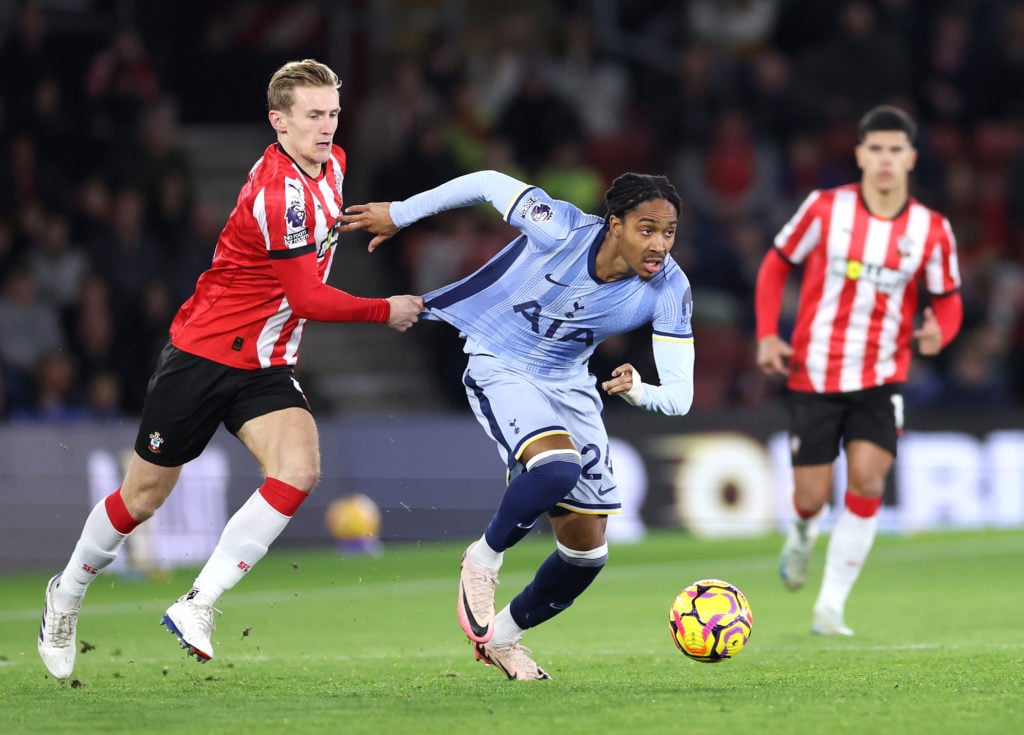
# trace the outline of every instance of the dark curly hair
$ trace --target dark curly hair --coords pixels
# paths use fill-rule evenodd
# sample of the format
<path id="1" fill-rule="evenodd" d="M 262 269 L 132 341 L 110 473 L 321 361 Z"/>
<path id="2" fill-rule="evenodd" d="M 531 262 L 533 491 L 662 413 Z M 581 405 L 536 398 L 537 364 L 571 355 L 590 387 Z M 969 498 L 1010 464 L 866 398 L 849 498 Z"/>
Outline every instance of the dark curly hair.
<path id="1" fill-rule="evenodd" d="M 633 173 L 623 173 L 615 179 L 605 195 L 606 221 L 613 216 L 623 219 L 627 213 L 643 202 L 662 199 L 672 204 L 676 210 L 678 216 L 681 212 L 681 198 L 674 186 L 665 176 Z"/>

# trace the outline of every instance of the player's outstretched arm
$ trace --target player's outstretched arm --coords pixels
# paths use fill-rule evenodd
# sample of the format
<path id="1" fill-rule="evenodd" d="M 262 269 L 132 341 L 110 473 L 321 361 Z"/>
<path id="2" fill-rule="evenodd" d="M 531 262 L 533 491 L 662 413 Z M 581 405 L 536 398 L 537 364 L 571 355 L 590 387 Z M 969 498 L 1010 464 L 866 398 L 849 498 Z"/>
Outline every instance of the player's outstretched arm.
<path id="1" fill-rule="evenodd" d="M 389 303 L 383 298 L 362 298 L 329 286 L 321 281 L 317 268 L 316 253 L 311 250 L 298 257 L 269 259 L 272 267 L 282 286 L 293 313 L 300 318 L 330 322 L 370 322 L 383 323 L 388 322 Z"/>
<path id="2" fill-rule="evenodd" d="M 506 208 L 524 191 L 531 186 L 497 171 L 480 171 L 457 177 L 434 188 L 414 195 L 405 200 L 349 206 L 340 218 L 342 231 L 363 230 L 375 235 L 369 247 L 371 251 L 402 228 L 427 217 L 453 209 L 488 202 L 503 216 Z"/>
<path id="3" fill-rule="evenodd" d="M 423 297 L 411 295 L 397 295 L 386 298 L 391 307 L 388 322 L 388 326 L 400 332 L 404 332 L 418 321 L 419 315 L 424 309 Z"/>

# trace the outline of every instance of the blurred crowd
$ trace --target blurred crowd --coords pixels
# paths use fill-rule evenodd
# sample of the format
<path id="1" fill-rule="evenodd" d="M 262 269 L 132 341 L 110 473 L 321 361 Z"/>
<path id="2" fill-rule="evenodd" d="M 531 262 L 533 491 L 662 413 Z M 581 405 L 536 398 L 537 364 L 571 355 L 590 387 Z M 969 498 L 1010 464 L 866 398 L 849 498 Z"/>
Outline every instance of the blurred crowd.
<path id="1" fill-rule="evenodd" d="M 468 171 L 489 167 L 517 176 L 599 215 L 609 181 L 626 170 L 666 174 L 679 189 L 686 207 L 674 254 L 694 284 L 697 408 L 754 407 L 776 398 L 780 385 L 762 378 L 753 363 L 753 287 L 757 266 L 777 231 L 811 189 L 855 181 L 856 120 L 872 105 L 889 101 L 912 111 L 921 126 L 914 195 L 949 217 L 958 241 L 966 312 L 963 332 L 940 358 L 915 362 L 905 398 L 912 406 L 977 409 L 1024 404 L 1024 2 L 1011 0 L 844 0 L 690 0 L 686 2 L 592 2 L 438 3 L 464 11 L 457 24 L 442 12 L 427 22 L 418 3 L 389 2 L 391 24 L 409 4 L 410 18 L 384 43 L 370 11 L 348 17 L 352 52 L 339 58 L 327 2 L 183 3 L 189 13 L 155 13 L 151 3 L 119 3 L 122 13 L 106 26 L 54 31 L 48 2 L 11 3 L 0 44 L 0 415 L 9 421 L 115 419 L 137 412 L 171 317 L 212 255 L 222 216 L 195 197 L 197 168 L 181 144 L 182 124 L 259 123 L 265 80 L 282 61 L 311 55 L 334 64 L 345 79 L 340 143 L 349 151 L 348 202 L 399 199 Z M 441 215 L 399 234 L 377 260 L 392 291 L 420 293 L 467 274 L 515 234 L 487 207 Z M 427 329 L 419 340 L 435 359 L 439 387 L 461 408 L 458 376 L 463 363 L 452 332 Z M 591 366 L 600 375 L 627 358 L 652 377 L 648 331 L 606 341 Z M 186 17 L 200 50 L 190 53 L 174 47 Z M 211 58 L 242 63 L 244 88 Z M 245 97 L 245 119 L 235 119 L 224 90 Z M 239 181 L 260 150 L 239 164 Z M 266 31 L 284 26 L 287 12 L 290 37 Z"/>
<path id="2" fill-rule="evenodd" d="M 173 100 L 168 98 L 137 29 L 127 25 L 96 36 L 93 47 L 71 42 L 81 34 L 50 32 L 45 3 L 24 3 L 12 18 L 0 49 L 0 129 L 3 143 L 0 154 L 0 412 L 10 421 L 113 420 L 138 411 L 159 349 L 166 341 L 169 321 L 209 259 L 214 233 L 198 231 L 190 164 L 177 145 Z"/>

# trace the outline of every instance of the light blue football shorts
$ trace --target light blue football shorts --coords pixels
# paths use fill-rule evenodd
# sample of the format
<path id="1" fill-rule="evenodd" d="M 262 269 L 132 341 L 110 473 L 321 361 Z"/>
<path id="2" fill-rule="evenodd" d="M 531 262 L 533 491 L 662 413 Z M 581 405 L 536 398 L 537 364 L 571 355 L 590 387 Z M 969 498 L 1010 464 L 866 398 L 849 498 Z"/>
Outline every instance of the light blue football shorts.
<path id="1" fill-rule="evenodd" d="M 587 514 L 615 514 L 621 512 L 619 492 L 612 473 L 607 433 L 602 418 L 603 405 L 595 386 L 595 378 L 585 372 L 571 378 L 538 376 L 511 369 L 494 356 L 474 354 L 470 356 L 463 378 L 469 402 L 479 423 L 494 441 L 507 468 L 508 482 L 526 469 L 519 460 L 524 450 L 532 441 L 554 434 L 568 434 L 582 456 L 582 474 L 574 489 L 556 506 L 572 511 Z"/>

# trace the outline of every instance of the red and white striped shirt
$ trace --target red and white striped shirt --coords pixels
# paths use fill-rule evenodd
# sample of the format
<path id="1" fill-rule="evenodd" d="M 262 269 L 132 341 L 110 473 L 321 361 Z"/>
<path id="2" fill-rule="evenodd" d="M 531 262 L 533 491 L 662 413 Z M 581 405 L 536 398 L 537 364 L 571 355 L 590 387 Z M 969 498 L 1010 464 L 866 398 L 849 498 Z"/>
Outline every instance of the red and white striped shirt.
<path id="1" fill-rule="evenodd" d="M 181 306 L 170 327 L 171 342 L 180 349 L 229 366 L 252 369 L 295 364 L 306 319 L 295 315 L 272 259 L 293 258 L 316 252 L 316 275 L 309 274 L 311 285 L 320 286 L 327 279 L 337 242 L 337 221 L 343 207 L 342 186 L 346 165 L 345 152 L 336 144 L 319 177 L 309 177 L 276 143 L 268 147 L 250 171 L 237 203 L 220 235 L 210 268 L 199 277 L 194 294 Z M 386 301 L 376 307 L 387 317 Z M 333 293 L 357 301 L 343 292 Z M 368 304 L 381 300 L 357 300 Z"/>
<path id="2" fill-rule="evenodd" d="M 823 393 L 846 392 L 906 381 L 911 359 L 911 341 L 921 282 L 928 293 L 939 297 L 959 290 L 960 280 L 955 241 L 948 219 L 912 198 L 893 220 L 873 216 L 865 206 L 858 183 L 833 189 L 813 191 L 773 241 L 778 253 L 792 265 L 805 265 L 794 332 L 788 386 L 793 390 Z"/>

